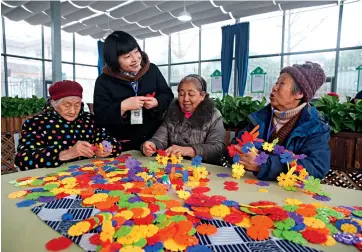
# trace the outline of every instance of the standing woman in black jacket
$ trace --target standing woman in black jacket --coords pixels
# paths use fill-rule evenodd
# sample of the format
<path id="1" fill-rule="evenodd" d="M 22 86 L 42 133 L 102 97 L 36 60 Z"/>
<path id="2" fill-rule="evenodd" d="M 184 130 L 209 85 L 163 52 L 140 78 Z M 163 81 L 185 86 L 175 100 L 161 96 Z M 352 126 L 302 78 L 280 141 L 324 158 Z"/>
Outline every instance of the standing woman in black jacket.
<path id="1" fill-rule="evenodd" d="M 104 45 L 104 54 L 105 66 L 102 74 L 96 79 L 94 94 L 94 111 L 97 124 L 105 128 L 115 137 L 119 140 L 129 140 L 122 146 L 124 150 L 139 150 L 142 143 L 153 135 L 162 122 L 162 116 L 167 109 L 174 96 L 165 79 L 157 66 L 149 62 L 147 54 L 141 51 L 140 47 L 134 38 L 127 33 L 120 31 L 115 31 L 106 38 Z"/>

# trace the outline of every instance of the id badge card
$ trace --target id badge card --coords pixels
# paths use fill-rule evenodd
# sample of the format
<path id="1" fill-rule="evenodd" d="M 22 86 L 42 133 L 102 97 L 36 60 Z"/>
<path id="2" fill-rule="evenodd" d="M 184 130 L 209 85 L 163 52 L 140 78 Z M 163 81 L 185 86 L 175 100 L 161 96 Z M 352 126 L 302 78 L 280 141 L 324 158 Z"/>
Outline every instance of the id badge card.
<path id="1" fill-rule="evenodd" d="M 131 113 L 131 123 L 132 125 L 139 124 L 143 124 L 143 122 L 142 109 L 138 110 L 132 110 Z"/>

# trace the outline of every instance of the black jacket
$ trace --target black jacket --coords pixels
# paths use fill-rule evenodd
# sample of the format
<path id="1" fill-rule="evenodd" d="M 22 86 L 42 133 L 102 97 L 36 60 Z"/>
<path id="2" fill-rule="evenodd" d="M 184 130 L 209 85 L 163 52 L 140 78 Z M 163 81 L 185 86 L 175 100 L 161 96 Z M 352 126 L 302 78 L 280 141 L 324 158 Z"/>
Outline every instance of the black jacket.
<path id="1" fill-rule="evenodd" d="M 159 105 L 155 108 L 148 110 L 143 107 L 143 124 L 139 125 L 130 125 L 130 110 L 121 116 L 120 104 L 124 100 L 135 95 L 135 91 L 130 84 L 131 77 L 113 73 L 106 66 L 103 70 L 103 73 L 97 78 L 94 93 L 94 111 L 97 123 L 106 129 L 115 137 L 119 140 L 130 140 L 122 145 L 123 150 L 139 150 L 142 143 L 146 140 L 150 139 L 162 122 L 163 116 L 174 96 L 166 81 L 157 66 L 148 62 L 147 55 L 143 54 L 144 60 L 143 67 L 133 80 L 138 80 L 138 95 L 143 96 L 154 93 Z"/>

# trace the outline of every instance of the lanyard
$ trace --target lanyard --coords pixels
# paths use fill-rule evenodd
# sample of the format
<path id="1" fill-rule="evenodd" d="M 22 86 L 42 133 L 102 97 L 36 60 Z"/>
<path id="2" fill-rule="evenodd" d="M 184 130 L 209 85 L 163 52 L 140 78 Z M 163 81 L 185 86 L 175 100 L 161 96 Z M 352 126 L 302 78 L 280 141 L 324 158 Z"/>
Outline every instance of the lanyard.
<path id="1" fill-rule="evenodd" d="M 134 91 L 137 97 L 138 93 L 138 80 L 137 80 L 133 82 L 130 82 L 130 84 Z"/>
<path id="2" fill-rule="evenodd" d="M 270 130 L 272 122 L 274 115 L 274 108 L 272 111 L 272 115 L 270 121 L 268 129 L 268 132 L 266 141 L 269 141 L 269 139 L 272 134 L 275 130 L 277 126 L 285 115 L 287 113 L 283 112 L 281 114 L 279 119 L 278 117 L 277 124 L 276 122 L 275 126 L 271 129 Z"/>

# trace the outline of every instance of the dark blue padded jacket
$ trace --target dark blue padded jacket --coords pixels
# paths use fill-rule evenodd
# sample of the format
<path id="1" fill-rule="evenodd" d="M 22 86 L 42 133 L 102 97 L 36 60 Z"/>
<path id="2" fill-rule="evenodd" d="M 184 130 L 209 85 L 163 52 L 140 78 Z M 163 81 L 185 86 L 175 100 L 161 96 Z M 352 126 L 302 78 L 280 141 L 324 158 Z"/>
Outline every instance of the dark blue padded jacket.
<path id="1" fill-rule="evenodd" d="M 322 179 L 327 174 L 330 169 L 330 159 L 331 153 L 329 145 L 330 134 L 330 130 L 325 120 L 315 107 L 308 104 L 302 109 L 300 116 L 291 132 L 284 142 L 284 147 L 296 154 L 304 154 L 308 157 L 297 162 L 305 168 L 311 176 Z M 272 110 L 270 105 L 269 105 L 262 109 L 249 115 L 250 124 L 245 129 L 237 133 L 237 137 L 240 138 L 245 131 L 251 131 L 255 126 L 260 125 L 259 138 L 266 140 L 269 123 L 272 118 Z M 281 172 L 287 172 L 287 168 L 286 164 L 281 163 L 278 155 L 270 155 L 267 163 L 262 165 L 258 173 L 255 174 L 259 180 L 275 180 Z M 232 144 L 237 144 L 237 143 L 234 137 Z"/>

